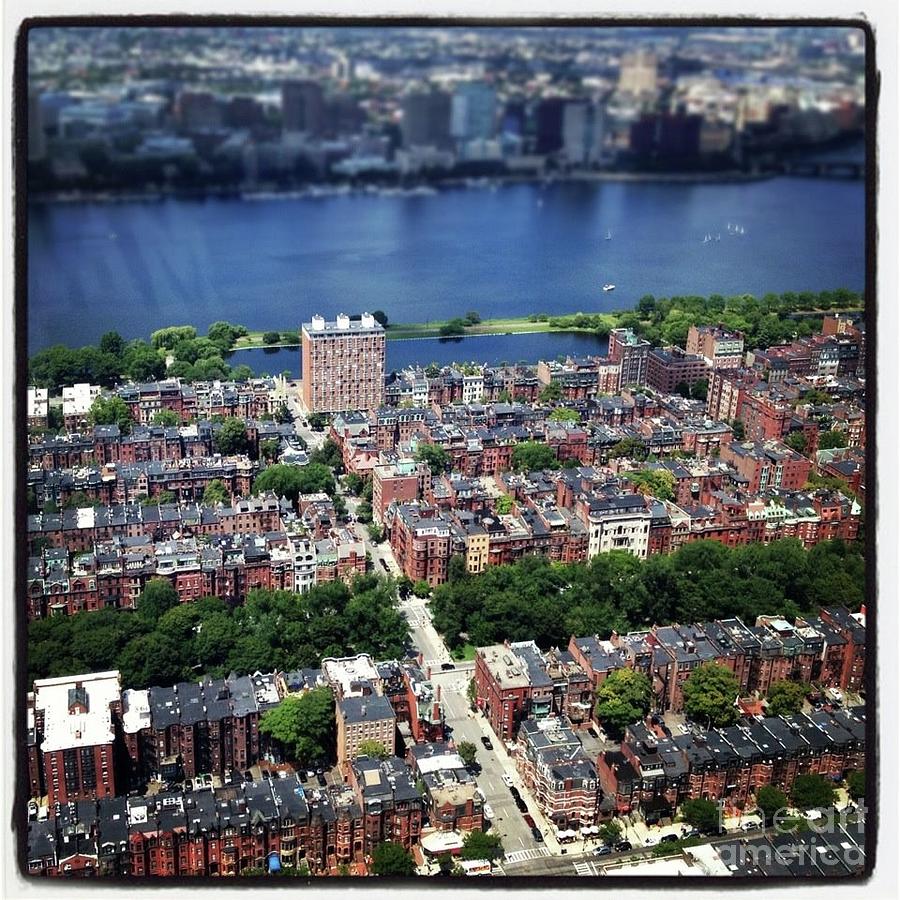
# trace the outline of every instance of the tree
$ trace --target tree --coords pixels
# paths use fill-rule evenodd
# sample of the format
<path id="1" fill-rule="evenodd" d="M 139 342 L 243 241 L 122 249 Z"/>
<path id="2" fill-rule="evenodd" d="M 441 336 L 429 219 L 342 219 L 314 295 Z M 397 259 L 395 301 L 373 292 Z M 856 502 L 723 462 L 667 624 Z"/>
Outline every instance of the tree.
<path id="1" fill-rule="evenodd" d="M 267 466 L 255 479 L 253 489 L 254 493 L 274 492 L 279 497 L 286 497 L 295 503 L 300 494 L 325 492 L 331 495 L 334 491 L 334 479 L 330 469 L 323 464 L 312 462 L 302 467 L 279 463 Z"/>
<path id="2" fill-rule="evenodd" d="M 422 598 L 428 597 L 431 592 L 431 588 L 429 584 L 426 580 L 417 580 L 412 587 L 412 591 L 415 596 Z"/>
<path id="3" fill-rule="evenodd" d="M 223 455 L 245 454 L 249 448 L 249 441 L 244 420 L 237 417 L 227 417 L 216 433 L 214 439 L 214 444 L 217 452 Z"/>
<path id="4" fill-rule="evenodd" d="M 168 505 L 176 503 L 178 498 L 171 490 L 164 490 L 154 496 L 147 496 L 142 499 L 141 504 L 145 506 L 153 506 Z"/>
<path id="5" fill-rule="evenodd" d="M 616 820 L 611 820 L 600 827 L 599 835 L 601 839 L 605 844 L 610 845 L 614 844 L 618 839 L 621 833 L 621 826 Z"/>
<path id="6" fill-rule="evenodd" d="M 388 317 L 386 313 L 380 309 L 376 309 L 372 314 L 373 318 L 383 327 L 388 327 Z"/>
<path id="7" fill-rule="evenodd" d="M 680 811 L 682 819 L 702 832 L 718 831 L 720 823 L 719 808 L 717 804 L 710 800 L 700 798 L 692 800 L 688 800 L 681 804 Z"/>
<path id="8" fill-rule="evenodd" d="M 562 387 L 559 381 L 552 381 L 541 389 L 538 396 L 539 401 L 543 403 L 554 403 L 559 401 L 562 396 Z"/>
<path id="9" fill-rule="evenodd" d="M 508 494 L 503 494 L 496 500 L 494 508 L 496 515 L 506 515 L 510 513 L 514 505 L 514 501 L 512 496 Z"/>
<path id="10" fill-rule="evenodd" d="M 638 438 L 628 437 L 620 441 L 611 448 L 609 452 L 609 458 L 627 458 L 639 460 L 645 460 L 648 454 L 647 448 L 642 440 Z"/>
<path id="11" fill-rule="evenodd" d="M 225 321 L 219 321 L 210 325 L 207 331 L 207 338 L 218 346 L 223 352 L 231 349 L 238 337 L 248 334 L 246 327 L 238 325 L 233 325 Z"/>
<path id="12" fill-rule="evenodd" d="M 847 447 L 847 437 L 845 433 L 835 430 L 831 430 L 820 433 L 818 449 L 823 450 L 843 448 Z"/>
<path id="13" fill-rule="evenodd" d="M 707 399 L 708 391 L 708 379 L 699 379 L 690 387 L 690 397 L 695 400 L 704 401 Z"/>
<path id="14" fill-rule="evenodd" d="M 298 764 L 309 765 L 331 758 L 335 739 L 335 719 L 334 698 L 329 687 L 320 687 L 299 695 L 287 695 L 279 705 L 266 712 L 260 720 L 259 731 L 270 736 L 281 744 Z"/>
<path id="15" fill-rule="evenodd" d="M 384 528 L 372 522 L 367 527 L 367 532 L 372 543 L 377 544 L 381 543 L 385 538 Z"/>
<path id="16" fill-rule="evenodd" d="M 279 424 L 289 424 L 293 422 L 293 416 L 286 402 L 282 402 L 275 411 L 274 416 L 274 420 Z"/>
<path id="17" fill-rule="evenodd" d="M 320 432 L 324 430 L 325 426 L 329 424 L 330 420 L 330 416 L 326 413 L 316 412 L 308 416 L 309 427 L 314 431 Z"/>
<path id="18" fill-rule="evenodd" d="M 674 386 L 674 392 L 682 397 L 686 398 L 690 398 L 690 394 L 691 392 L 689 384 L 685 381 L 681 381 Z"/>
<path id="19" fill-rule="evenodd" d="M 274 462 L 278 457 L 280 449 L 280 442 L 276 439 L 268 439 L 261 442 L 259 447 L 260 457 L 267 462 Z"/>
<path id="20" fill-rule="evenodd" d="M 439 445 L 424 443 L 420 443 L 417 448 L 415 456 L 416 461 L 425 463 L 428 465 L 432 475 L 437 475 L 447 470 L 451 462 L 450 457 L 446 450 Z"/>
<path id="21" fill-rule="evenodd" d="M 555 452 L 549 445 L 535 441 L 525 441 L 517 444 L 513 449 L 511 463 L 513 470 L 520 472 L 527 472 L 545 469 L 558 469 L 560 465 Z"/>
<path id="22" fill-rule="evenodd" d="M 664 469 L 648 470 L 628 473 L 627 477 L 639 493 L 659 499 L 670 501 L 674 499 L 675 478 L 672 473 Z"/>
<path id="23" fill-rule="evenodd" d="M 801 454 L 806 452 L 807 446 L 807 441 L 806 436 L 803 431 L 794 431 L 787 435 L 784 442 L 791 449 Z"/>
<path id="24" fill-rule="evenodd" d="M 757 790 L 756 797 L 757 806 L 763 815 L 765 823 L 770 823 L 774 817 L 775 813 L 788 807 L 788 798 L 782 791 L 771 785 L 763 785 Z"/>
<path id="25" fill-rule="evenodd" d="M 444 337 L 453 337 L 465 335 L 465 323 L 460 319 L 453 319 L 446 322 L 439 327 L 439 336 Z"/>
<path id="26" fill-rule="evenodd" d="M 180 425 L 180 418 L 174 410 L 164 409 L 155 413 L 152 420 L 152 424 L 170 427 Z"/>
<path id="27" fill-rule="evenodd" d="M 606 729 L 618 735 L 622 733 L 626 727 L 640 720 L 649 711 L 651 696 L 651 683 L 645 675 L 631 668 L 622 668 L 611 673 L 597 689 L 596 715 Z"/>
<path id="28" fill-rule="evenodd" d="M 731 423 L 734 441 L 741 442 L 745 440 L 745 429 L 743 421 L 735 418 Z"/>
<path id="29" fill-rule="evenodd" d="M 98 347 L 101 353 L 108 354 L 117 357 L 121 357 L 126 345 L 124 338 L 117 331 L 108 331 L 101 336 Z"/>
<path id="30" fill-rule="evenodd" d="M 271 345 L 278 343 L 282 337 L 278 331 L 267 331 L 263 334 L 262 339 L 264 344 Z"/>
<path id="31" fill-rule="evenodd" d="M 206 486 L 203 493 L 202 500 L 203 504 L 209 506 L 214 506 L 218 504 L 226 504 L 230 498 L 229 493 L 223 481 L 219 479 L 212 479 Z"/>
<path id="32" fill-rule="evenodd" d="M 563 407 L 558 407 L 550 412 L 547 418 L 549 421 L 560 422 L 581 422 L 581 414 L 576 410 Z"/>
<path id="33" fill-rule="evenodd" d="M 482 831 L 472 830 L 465 835 L 460 857 L 464 860 L 492 860 L 503 856 L 503 849 L 500 836 L 495 834 L 488 834 Z"/>
<path id="34" fill-rule="evenodd" d="M 464 319 L 467 325 L 472 325 L 479 324 L 482 320 L 480 314 L 475 310 L 466 312 Z"/>
<path id="35" fill-rule="evenodd" d="M 134 421 L 128 406 L 122 398 L 116 395 L 100 395 L 93 402 L 89 411 L 88 420 L 91 425 L 117 425 L 124 436 L 130 434 Z"/>
<path id="36" fill-rule="evenodd" d="M 864 798 L 865 794 L 865 772 L 862 770 L 855 770 L 847 774 L 847 789 L 850 797 L 854 800 L 859 800 Z"/>
<path id="37" fill-rule="evenodd" d="M 181 340 L 194 340 L 197 336 L 197 332 L 195 327 L 191 326 L 171 326 L 154 331 L 151 335 L 151 344 L 153 349 L 173 349 Z"/>
<path id="38" fill-rule="evenodd" d="M 471 707 L 475 709 L 477 694 L 477 686 L 474 678 L 469 680 L 466 691 L 467 698 Z"/>
<path id="39" fill-rule="evenodd" d="M 725 666 L 715 663 L 705 663 L 693 671 L 684 684 L 683 691 L 685 712 L 689 717 L 717 727 L 732 724 L 737 720 L 738 714 L 734 704 L 740 689 L 737 679 L 731 670 Z"/>
<path id="40" fill-rule="evenodd" d="M 371 524 L 373 520 L 373 509 L 371 503 L 363 499 L 357 506 L 357 518 L 360 523 L 365 524 Z"/>
<path id="41" fill-rule="evenodd" d="M 146 620 L 154 623 L 167 611 L 178 605 L 180 601 L 176 590 L 168 580 L 163 578 L 154 578 L 148 581 L 138 599 L 137 610 L 140 616 Z"/>
<path id="42" fill-rule="evenodd" d="M 311 464 L 320 464 L 335 469 L 343 469 L 343 459 L 340 447 L 329 437 L 324 443 L 322 447 L 314 451 L 309 458 Z"/>
<path id="43" fill-rule="evenodd" d="M 360 742 L 358 746 L 357 756 L 365 756 L 382 760 L 387 759 L 389 753 L 383 742 L 377 740 L 367 739 Z"/>
<path id="44" fill-rule="evenodd" d="M 467 741 L 461 741 L 457 746 L 457 752 L 466 767 L 471 767 L 476 761 L 477 748 L 474 743 Z"/>
<path id="45" fill-rule="evenodd" d="M 414 876 L 416 866 L 415 861 L 410 853 L 400 844 L 388 841 L 379 844 L 374 850 L 371 870 L 374 875 L 387 876 Z"/>
<path id="46" fill-rule="evenodd" d="M 801 810 L 820 809 L 832 806 L 835 800 L 836 792 L 832 783 L 823 776 L 815 774 L 805 774 L 796 776 L 791 793 L 794 804 Z"/>
<path id="47" fill-rule="evenodd" d="M 808 686 L 798 683 L 785 680 L 781 680 L 772 684 L 767 695 L 767 713 L 771 716 L 784 716 L 796 714 L 801 711 Z"/>

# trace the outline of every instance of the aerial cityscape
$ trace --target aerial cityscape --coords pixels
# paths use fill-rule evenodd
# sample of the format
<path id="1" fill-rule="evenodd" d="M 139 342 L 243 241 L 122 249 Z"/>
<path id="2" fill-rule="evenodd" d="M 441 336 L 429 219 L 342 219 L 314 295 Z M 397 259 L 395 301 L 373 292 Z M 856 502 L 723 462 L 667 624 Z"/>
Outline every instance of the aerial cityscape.
<path id="1" fill-rule="evenodd" d="M 20 708 L 24 873 L 31 877 L 170 878 L 470 877 L 595 879 L 628 876 L 810 879 L 865 875 L 872 716 L 867 694 L 866 325 L 872 297 L 866 274 L 866 33 L 857 27 L 770 26 L 136 27 L 31 25 L 27 42 L 27 282 L 26 495 L 18 617 L 26 647 Z"/>

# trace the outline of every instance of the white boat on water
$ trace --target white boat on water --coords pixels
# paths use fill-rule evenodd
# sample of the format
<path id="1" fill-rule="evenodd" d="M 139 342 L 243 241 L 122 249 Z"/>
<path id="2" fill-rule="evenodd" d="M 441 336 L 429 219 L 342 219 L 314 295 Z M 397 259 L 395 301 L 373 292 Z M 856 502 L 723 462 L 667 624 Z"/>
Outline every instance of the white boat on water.
<path id="1" fill-rule="evenodd" d="M 609 292 L 614 290 L 615 288 L 615 284 L 609 283 L 605 284 L 604 283 L 603 288 L 602 288 L 604 292 Z"/>
<path id="2" fill-rule="evenodd" d="M 605 238 L 606 241 L 612 240 L 612 236 L 611 231 L 607 230 L 607 232 Z"/>

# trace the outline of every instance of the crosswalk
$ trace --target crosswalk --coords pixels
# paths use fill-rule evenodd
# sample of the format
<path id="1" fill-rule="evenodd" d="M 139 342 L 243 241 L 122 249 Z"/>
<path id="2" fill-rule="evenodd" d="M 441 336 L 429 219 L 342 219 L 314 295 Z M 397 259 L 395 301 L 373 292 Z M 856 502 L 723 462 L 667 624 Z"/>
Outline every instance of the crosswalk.
<path id="1" fill-rule="evenodd" d="M 586 861 L 582 861 L 580 862 L 575 862 L 574 867 L 578 876 L 596 876 L 600 874 L 596 865 L 594 862 Z"/>
<path id="2" fill-rule="evenodd" d="M 504 857 L 504 863 L 509 864 L 522 862 L 552 855 L 547 847 L 538 847 L 536 848 L 527 848 L 506 853 Z"/>

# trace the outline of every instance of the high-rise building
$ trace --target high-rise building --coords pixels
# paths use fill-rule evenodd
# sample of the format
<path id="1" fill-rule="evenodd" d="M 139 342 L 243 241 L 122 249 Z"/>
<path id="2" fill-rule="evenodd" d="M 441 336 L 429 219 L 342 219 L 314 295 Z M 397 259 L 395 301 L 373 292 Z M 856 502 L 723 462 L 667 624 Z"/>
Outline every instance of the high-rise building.
<path id="1" fill-rule="evenodd" d="M 44 119 L 41 104 L 41 94 L 35 90 L 30 90 L 28 96 L 28 108 L 27 112 L 28 124 L 28 160 L 42 160 L 46 154 L 46 138 L 44 130 Z"/>
<path id="2" fill-rule="evenodd" d="M 637 96 L 655 94 L 657 90 L 657 57 L 653 52 L 645 48 L 641 48 L 632 53 L 623 55 L 620 66 L 618 89 L 621 93 Z"/>
<path id="3" fill-rule="evenodd" d="M 409 92 L 402 98 L 402 118 L 401 127 L 403 148 L 431 146 L 446 150 L 450 145 L 451 98 L 448 94 L 438 90 L 420 91 Z"/>
<path id="4" fill-rule="evenodd" d="M 573 164 L 583 165 L 598 162 L 602 157 L 604 134 L 604 118 L 602 106 L 583 101 L 566 103 L 563 112 L 563 151 L 567 161 Z"/>
<path id="5" fill-rule="evenodd" d="M 211 92 L 186 90 L 179 93 L 176 99 L 174 112 L 176 119 L 182 127 L 190 131 L 201 131 L 221 128 L 223 120 L 222 108 L 217 98 Z"/>
<path id="6" fill-rule="evenodd" d="M 352 320 L 346 314 L 338 314 L 336 321 L 327 321 L 320 315 L 313 316 L 311 322 L 303 324 L 301 329 L 302 403 L 309 412 L 335 412 L 377 409 L 384 401 L 385 332 L 370 313 L 363 313 L 360 319 Z"/>
<path id="7" fill-rule="evenodd" d="M 493 87 L 479 80 L 459 83 L 452 99 L 451 116 L 451 135 L 460 142 L 467 142 L 473 140 L 485 140 L 494 136 L 496 113 L 496 93 Z"/>
<path id="8" fill-rule="evenodd" d="M 535 118 L 536 141 L 535 150 L 538 154 L 550 154 L 559 151 L 563 145 L 563 111 L 566 101 L 560 97 L 551 97 L 541 100 L 536 109 Z"/>
<path id="9" fill-rule="evenodd" d="M 316 82 L 307 80 L 287 81 L 282 86 L 282 130 L 287 133 L 305 133 L 314 137 L 322 136 L 325 124 L 325 113 L 323 95 L 321 85 Z"/>
<path id="10" fill-rule="evenodd" d="M 636 336 L 630 328 L 617 328 L 611 330 L 609 337 L 609 348 L 608 353 L 609 359 L 620 364 L 620 388 L 626 385 L 643 385 L 647 383 L 647 370 L 650 347 L 649 342 Z"/>

